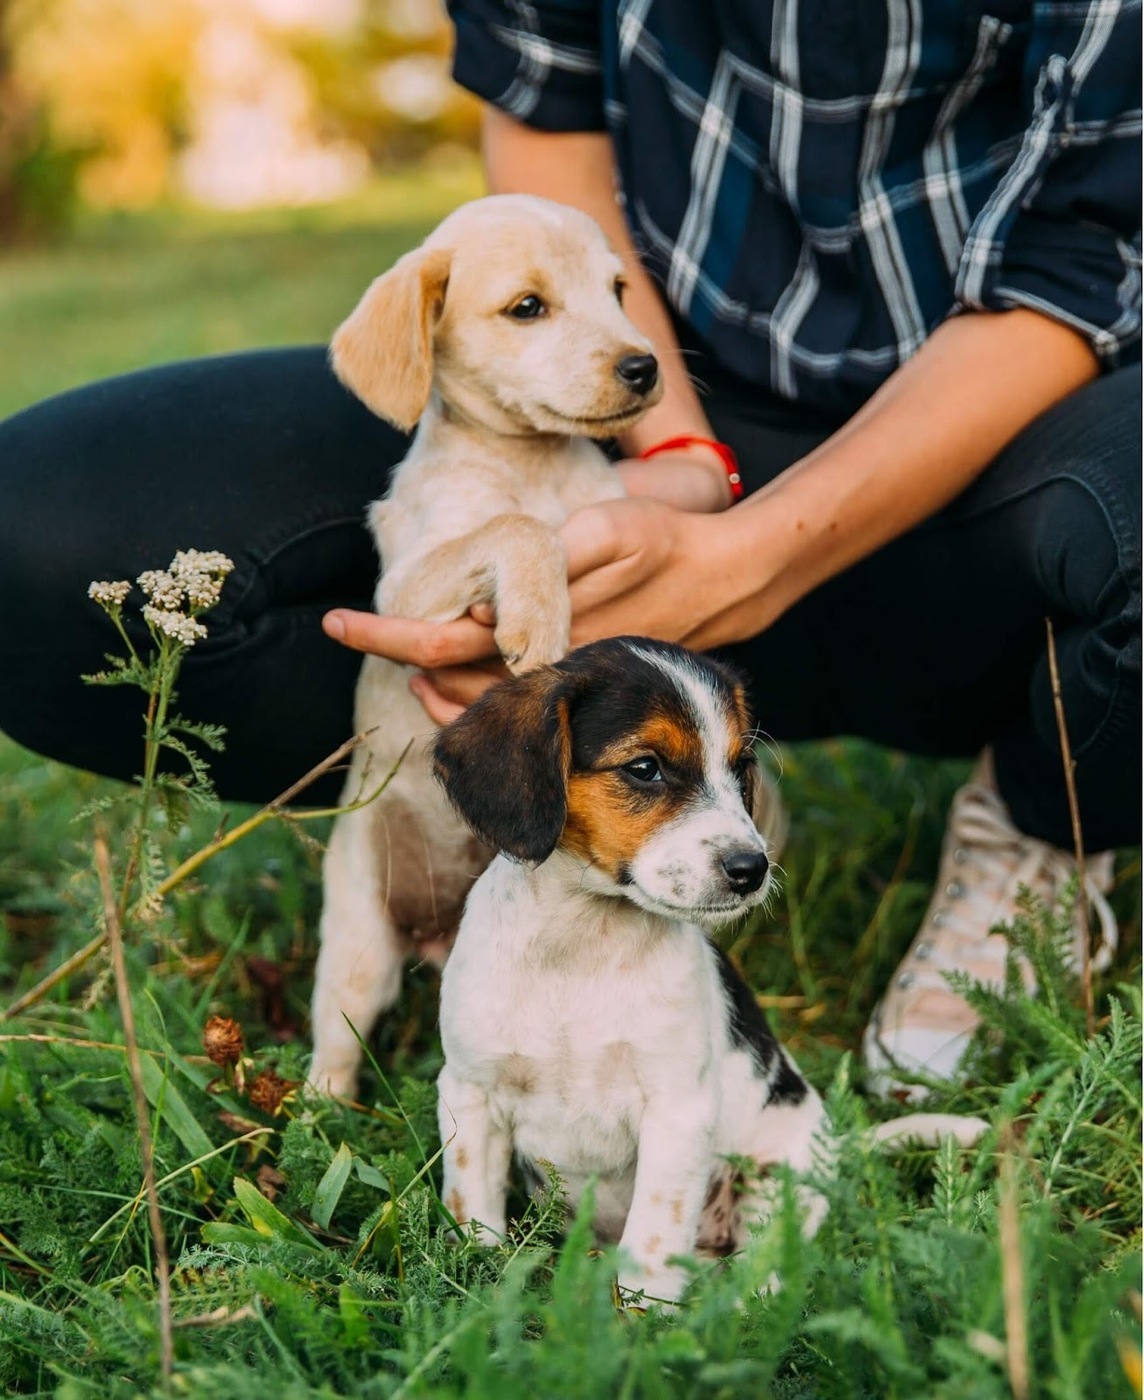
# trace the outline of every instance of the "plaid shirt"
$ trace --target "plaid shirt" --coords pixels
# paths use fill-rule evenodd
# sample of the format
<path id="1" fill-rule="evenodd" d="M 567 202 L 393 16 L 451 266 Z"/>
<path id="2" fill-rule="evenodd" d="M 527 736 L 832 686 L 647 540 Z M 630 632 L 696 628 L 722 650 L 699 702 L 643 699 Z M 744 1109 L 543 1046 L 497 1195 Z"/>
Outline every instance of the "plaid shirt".
<path id="1" fill-rule="evenodd" d="M 1140 4 L 1101 0 L 992 0 L 987 9 L 955 0 L 540 0 L 448 0 L 456 29 L 455 77 L 459 83 L 532 127 L 557 131 L 608 130 L 613 138 L 629 222 L 642 255 L 677 315 L 721 363 L 753 384 L 828 410 L 851 412 L 954 310 L 1032 307 L 1085 335 L 1106 368 L 1140 358 Z"/>

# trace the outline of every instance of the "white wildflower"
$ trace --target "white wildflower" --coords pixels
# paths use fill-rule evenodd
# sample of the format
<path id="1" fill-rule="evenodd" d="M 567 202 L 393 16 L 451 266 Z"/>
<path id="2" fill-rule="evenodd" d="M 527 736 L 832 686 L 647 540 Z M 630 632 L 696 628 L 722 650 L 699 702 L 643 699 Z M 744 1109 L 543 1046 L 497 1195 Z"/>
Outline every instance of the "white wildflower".
<path id="1" fill-rule="evenodd" d="M 235 568 L 232 560 L 220 551 L 203 551 L 191 549 L 178 551 L 170 566 L 170 574 L 181 580 L 203 574 L 224 579 Z"/>
<path id="2" fill-rule="evenodd" d="M 146 570 L 138 577 L 137 581 L 141 589 L 151 600 L 153 607 L 174 611 L 180 608 L 184 600 L 184 591 L 182 583 L 167 570 Z"/>
<path id="3" fill-rule="evenodd" d="M 226 555 L 218 551 L 182 550 L 177 552 L 169 568 L 170 573 L 184 589 L 187 600 L 195 612 L 205 611 L 217 604 L 226 577 L 231 573 L 235 565 Z"/>
<path id="4" fill-rule="evenodd" d="M 203 611 L 213 606 L 218 600 L 221 593 L 224 580 L 204 573 L 186 573 L 181 580 L 185 589 L 187 599 L 192 608 L 197 611 Z"/>
<path id="5" fill-rule="evenodd" d="M 164 906 L 163 896 L 154 889 L 137 902 L 134 909 L 135 916 L 144 924 L 150 924 L 155 922 L 163 912 Z"/>
<path id="6" fill-rule="evenodd" d="M 144 618 L 152 627 L 188 647 L 193 646 L 196 641 L 207 636 L 207 628 L 201 623 L 182 613 L 149 604 L 142 609 Z"/>
<path id="7" fill-rule="evenodd" d="M 105 608 L 117 610 L 122 607 L 128 596 L 132 586 L 129 581 L 93 581 L 88 588 L 88 597 Z"/>

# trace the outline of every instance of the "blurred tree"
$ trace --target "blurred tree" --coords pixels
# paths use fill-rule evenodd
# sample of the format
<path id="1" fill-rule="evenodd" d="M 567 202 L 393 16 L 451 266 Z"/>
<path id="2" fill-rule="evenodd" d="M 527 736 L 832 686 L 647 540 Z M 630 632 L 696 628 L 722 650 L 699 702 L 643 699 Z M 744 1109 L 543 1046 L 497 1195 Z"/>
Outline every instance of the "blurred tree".
<path id="1" fill-rule="evenodd" d="M 357 23 L 337 34 L 300 34 L 293 40 L 293 50 L 312 76 L 322 117 L 330 130 L 362 144 L 375 164 L 405 164 L 445 142 L 475 147 L 479 122 L 479 105 L 450 81 L 451 30 L 441 0 L 361 0 Z"/>
<path id="2" fill-rule="evenodd" d="M 84 197 L 98 204 L 128 205 L 149 203 L 168 192 L 171 160 L 182 139 L 185 122 L 185 86 L 202 17 L 193 0 L 15 0 L 29 12 L 16 48 L 16 69 L 27 86 L 39 96 L 49 111 L 52 137 L 60 146 L 85 152 L 79 180 Z"/>
<path id="3" fill-rule="evenodd" d="M 475 145 L 477 108 L 448 78 L 449 29 L 441 0 L 0 0 L 0 240 L 39 232 L 63 222 L 77 192 L 88 203 L 119 206 L 145 205 L 178 193 L 224 205 L 333 199 L 366 177 L 370 163 L 392 165 L 416 161 L 438 146 Z"/>
<path id="4" fill-rule="evenodd" d="M 75 204 L 77 175 L 83 156 L 82 149 L 54 141 L 47 102 L 17 72 L 15 55 L 19 42 L 42 5 L 36 0 L 0 0 L 0 244 L 42 236 L 66 226 Z"/>

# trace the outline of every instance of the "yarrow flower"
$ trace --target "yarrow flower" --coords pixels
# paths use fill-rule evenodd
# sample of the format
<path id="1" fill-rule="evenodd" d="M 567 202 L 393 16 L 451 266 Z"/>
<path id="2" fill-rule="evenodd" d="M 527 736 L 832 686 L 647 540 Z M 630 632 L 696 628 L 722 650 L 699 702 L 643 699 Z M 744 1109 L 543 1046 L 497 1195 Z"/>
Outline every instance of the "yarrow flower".
<path id="1" fill-rule="evenodd" d="M 167 570 L 146 570 L 138 577 L 137 582 L 145 594 L 151 601 L 152 609 L 178 610 L 184 602 L 184 585 Z M 146 607 L 143 612 L 146 617 Z"/>
<path id="2" fill-rule="evenodd" d="M 143 607 L 142 612 L 144 619 L 155 629 L 188 647 L 193 646 L 196 641 L 207 636 L 207 627 L 186 614 L 148 604 Z"/>
<path id="3" fill-rule="evenodd" d="M 204 611 L 217 604 L 225 579 L 234 568 L 233 562 L 225 555 L 218 551 L 187 550 L 178 552 L 170 566 L 169 572 L 185 591 L 187 599 L 195 613 Z"/>
<path id="4" fill-rule="evenodd" d="M 207 635 L 207 628 L 196 620 L 197 615 L 213 607 L 219 600 L 225 579 L 234 569 L 234 563 L 221 551 L 191 550 L 179 550 L 166 570 L 144 570 L 136 581 L 148 600 L 141 612 L 153 633 L 161 633 L 188 648 Z M 133 586 L 127 581 L 96 581 L 89 586 L 88 596 L 105 609 L 120 628 L 119 614 Z"/>
<path id="5" fill-rule="evenodd" d="M 189 574 L 200 574 L 217 575 L 224 578 L 233 571 L 234 565 L 228 556 L 219 551 L 201 551 L 192 549 L 178 551 L 170 566 L 170 571 L 176 578 L 183 578 Z"/>
<path id="6" fill-rule="evenodd" d="M 88 597 L 104 608 L 117 610 L 122 607 L 128 596 L 132 586 L 129 581 L 96 581 L 91 583 L 88 589 Z"/>

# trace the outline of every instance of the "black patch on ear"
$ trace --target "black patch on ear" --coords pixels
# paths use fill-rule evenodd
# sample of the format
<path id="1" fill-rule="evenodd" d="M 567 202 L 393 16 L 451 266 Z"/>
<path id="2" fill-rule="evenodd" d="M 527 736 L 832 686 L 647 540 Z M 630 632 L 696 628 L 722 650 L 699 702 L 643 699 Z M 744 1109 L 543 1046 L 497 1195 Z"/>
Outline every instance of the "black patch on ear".
<path id="1" fill-rule="evenodd" d="M 806 1099 L 808 1090 L 806 1082 L 787 1057 L 780 1051 L 770 1081 L 770 1093 L 769 1102 L 775 1104 L 787 1104 L 795 1108 Z"/>
<path id="2" fill-rule="evenodd" d="M 724 951 L 713 944 L 714 951 L 727 1005 L 729 1030 L 733 1044 L 749 1053 L 759 1077 L 767 1082 L 769 1090 L 768 1102 L 796 1106 L 806 1098 L 808 1086 L 783 1052 L 755 998 Z"/>
<path id="3" fill-rule="evenodd" d="M 567 818 L 566 790 L 569 756 L 566 703 L 562 695 L 562 677 L 552 668 L 544 668 L 497 684 L 438 735 L 433 748 L 433 771 L 459 814 L 481 840 L 516 859 L 535 862 L 545 861 L 557 845 Z"/>

